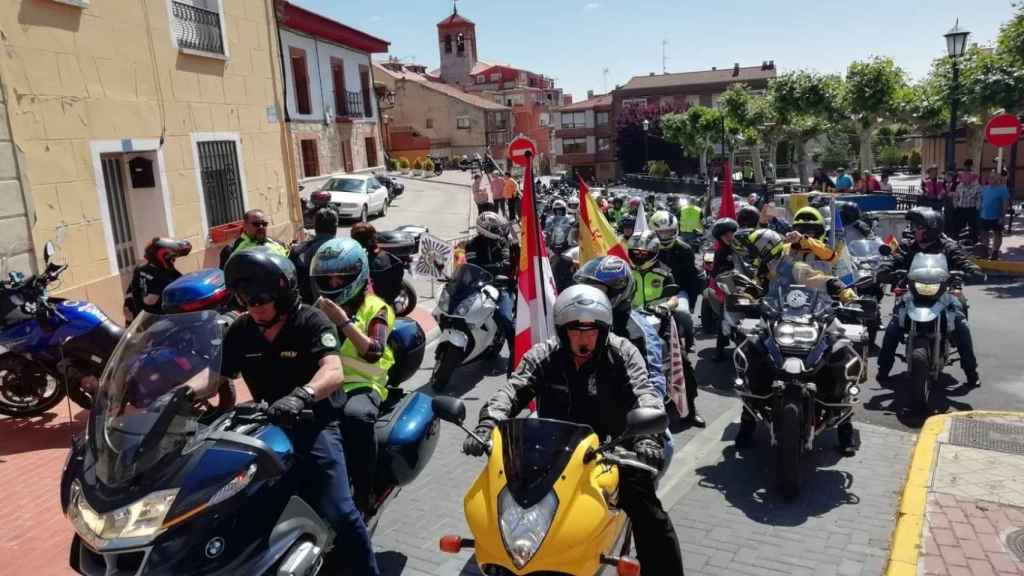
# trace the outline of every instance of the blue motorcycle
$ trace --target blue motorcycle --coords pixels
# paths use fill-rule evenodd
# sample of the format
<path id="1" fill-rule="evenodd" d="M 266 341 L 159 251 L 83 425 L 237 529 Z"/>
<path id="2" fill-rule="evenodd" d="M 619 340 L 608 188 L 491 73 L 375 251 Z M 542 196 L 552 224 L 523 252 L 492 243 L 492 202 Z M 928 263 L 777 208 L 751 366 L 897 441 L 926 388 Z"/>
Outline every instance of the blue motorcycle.
<path id="1" fill-rule="evenodd" d="M 286 431 L 266 418 L 266 404 L 245 403 L 225 409 L 195 403 L 183 383 L 200 390 L 210 374 L 219 374 L 224 317 L 211 310 L 158 316 L 144 312 L 128 329 L 103 376 L 85 435 L 75 440 L 60 483 L 62 508 L 75 529 L 69 564 L 77 573 L 92 576 L 115 574 L 261 575 L 266 574 L 316 575 L 330 555 L 338 563 L 344 563 L 344 554 L 330 554 L 334 538 L 331 528 L 315 511 L 296 468 L 296 454 Z M 439 423 L 432 410 L 431 398 L 419 393 L 403 394 L 395 387 L 376 427 L 380 458 L 374 493 L 384 495 L 375 515 L 424 469 L 437 444 Z M 394 386 L 417 370 L 425 343 L 421 327 L 412 321 L 396 324 L 392 340 L 397 360 L 389 375 Z"/>

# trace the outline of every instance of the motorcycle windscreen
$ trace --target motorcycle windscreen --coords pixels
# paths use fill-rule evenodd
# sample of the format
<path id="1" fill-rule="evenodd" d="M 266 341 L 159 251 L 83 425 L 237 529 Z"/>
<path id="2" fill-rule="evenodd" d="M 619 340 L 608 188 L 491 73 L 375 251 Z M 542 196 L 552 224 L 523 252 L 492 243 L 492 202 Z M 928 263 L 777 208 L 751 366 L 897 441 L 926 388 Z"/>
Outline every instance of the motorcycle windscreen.
<path id="1" fill-rule="evenodd" d="M 552 489 L 579 444 L 593 432 L 590 427 L 563 421 L 538 418 L 504 420 L 497 425 L 502 437 L 502 453 L 508 490 L 521 508 L 528 509 L 542 500 Z"/>
<path id="2" fill-rule="evenodd" d="M 775 274 L 771 281 L 767 297 L 774 308 L 782 313 L 783 319 L 808 319 L 832 303 L 827 291 L 826 284 L 830 276 L 805 263 L 783 261 L 777 265 Z"/>
<path id="3" fill-rule="evenodd" d="M 450 294 L 448 314 L 454 314 L 460 303 L 477 292 L 481 283 L 488 284 L 493 281 L 493 276 L 481 267 L 471 264 L 466 263 L 461 266 L 446 287 Z"/>
<path id="4" fill-rule="evenodd" d="M 879 238 L 867 238 L 850 241 L 847 245 L 847 250 L 852 257 L 859 258 L 880 258 L 879 247 L 884 244 Z"/>
<path id="5" fill-rule="evenodd" d="M 208 379 L 220 373 L 222 346 L 222 329 L 215 311 L 199 311 L 181 314 L 157 315 L 144 312 L 136 319 L 125 333 L 110 359 L 101 379 L 95 405 L 89 420 L 89 437 L 96 459 L 96 473 L 100 481 L 109 486 L 123 486 L 179 455 L 199 431 L 197 415 L 186 392 L 186 384 L 194 389 L 203 389 Z"/>
<path id="6" fill-rule="evenodd" d="M 908 279 L 912 281 L 928 284 L 940 284 L 946 282 L 949 277 L 949 272 L 947 260 L 944 254 L 934 254 L 918 253 L 913 259 L 907 275 Z"/>

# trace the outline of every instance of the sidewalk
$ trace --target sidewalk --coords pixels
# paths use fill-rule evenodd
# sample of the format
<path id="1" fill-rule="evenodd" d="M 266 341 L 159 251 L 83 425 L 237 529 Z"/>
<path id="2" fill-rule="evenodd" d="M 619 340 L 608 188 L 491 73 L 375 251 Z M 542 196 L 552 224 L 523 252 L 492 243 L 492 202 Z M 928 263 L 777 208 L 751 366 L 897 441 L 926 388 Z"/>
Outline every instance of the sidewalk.
<path id="1" fill-rule="evenodd" d="M 942 575 L 1024 575 L 1024 413 L 961 412 L 931 417 L 921 431 L 904 488 L 887 571 L 887 576 Z"/>
<path id="2" fill-rule="evenodd" d="M 988 260 L 978 259 L 977 263 L 987 273 L 1006 274 L 1018 276 L 1024 275 L 1024 214 L 1018 214 L 1014 219 L 1014 225 L 1013 230 L 1007 230 L 1001 247 L 999 260 Z"/>

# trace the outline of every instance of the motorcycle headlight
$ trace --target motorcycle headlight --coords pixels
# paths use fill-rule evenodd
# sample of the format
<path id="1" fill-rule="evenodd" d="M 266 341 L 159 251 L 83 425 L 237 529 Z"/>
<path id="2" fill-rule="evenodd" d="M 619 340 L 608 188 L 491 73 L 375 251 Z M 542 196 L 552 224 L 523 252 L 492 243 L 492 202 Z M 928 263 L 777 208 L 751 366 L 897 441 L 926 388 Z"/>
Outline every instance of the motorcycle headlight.
<path id="1" fill-rule="evenodd" d="M 139 500 L 121 508 L 102 514 L 95 511 L 86 500 L 79 483 L 75 481 L 71 486 L 70 503 L 68 510 L 68 516 L 78 533 L 94 546 L 113 540 L 123 538 L 145 538 L 154 536 L 163 530 L 163 522 L 178 493 L 178 489 L 163 490 L 151 493 Z"/>
<path id="2" fill-rule="evenodd" d="M 794 324 L 792 323 L 784 322 L 777 325 L 775 329 L 775 334 L 776 340 L 780 345 L 787 346 L 798 344 L 812 344 L 818 341 L 818 331 L 815 326 Z"/>
<path id="3" fill-rule="evenodd" d="M 558 499 L 552 490 L 540 502 L 527 509 L 521 508 L 506 487 L 499 496 L 500 529 L 505 547 L 517 568 L 522 569 L 534 556 L 547 534 L 558 507 Z"/>
<path id="4" fill-rule="evenodd" d="M 450 299 L 450 295 L 448 290 L 442 290 L 442 291 L 438 299 L 438 304 L 436 308 L 442 311 L 447 311 L 449 305 Z"/>
<path id="5" fill-rule="evenodd" d="M 941 284 L 937 283 L 928 283 L 914 282 L 914 289 L 919 295 L 926 296 L 935 296 L 941 288 Z"/>
<path id="6" fill-rule="evenodd" d="M 455 311 L 455 316 L 459 316 L 462 317 L 467 315 L 472 307 L 475 299 L 473 298 L 468 298 L 460 302 Z"/>

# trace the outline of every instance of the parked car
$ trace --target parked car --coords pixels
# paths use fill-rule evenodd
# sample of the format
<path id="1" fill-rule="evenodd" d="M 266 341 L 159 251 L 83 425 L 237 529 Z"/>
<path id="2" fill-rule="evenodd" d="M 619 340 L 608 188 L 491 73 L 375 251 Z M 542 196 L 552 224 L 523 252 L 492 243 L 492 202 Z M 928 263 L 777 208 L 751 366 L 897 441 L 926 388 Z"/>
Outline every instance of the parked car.
<path id="1" fill-rule="evenodd" d="M 330 178 L 320 190 L 331 193 L 330 205 L 336 209 L 341 218 L 357 219 L 364 222 L 368 220 L 370 214 L 385 216 L 387 212 L 389 193 L 387 186 L 372 174 L 347 174 Z"/>
<path id="2" fill-rule="evenodd" d="M 393 200 L 404 192 L 404 185 L 391 176 L 383 175 L 375 175 L 376 179 L 388 189 L 388 203 L 390 204 Z"/>

